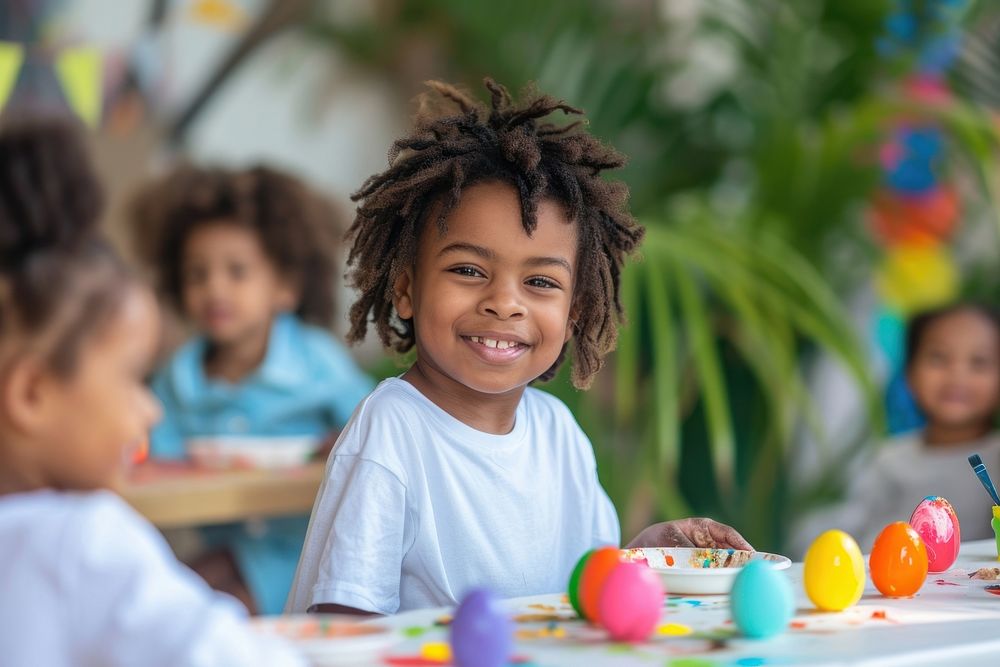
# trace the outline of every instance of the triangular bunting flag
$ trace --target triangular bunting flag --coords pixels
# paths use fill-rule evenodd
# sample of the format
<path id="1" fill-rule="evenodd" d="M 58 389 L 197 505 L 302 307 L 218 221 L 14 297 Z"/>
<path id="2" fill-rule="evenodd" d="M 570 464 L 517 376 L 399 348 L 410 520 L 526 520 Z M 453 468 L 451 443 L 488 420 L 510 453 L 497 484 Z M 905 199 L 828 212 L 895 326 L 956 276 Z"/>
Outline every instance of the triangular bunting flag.
<path id="1" fill-rule="evenodd" d="M 56 59 L 56 71 L 69 105 L 78 116 L 91 127 L 96 127 L 100 121 L 102 101 L 102 83 L 101 54 L 96 48 L 83 47 L 63 50 Z"/>
<path id="2" fill-rule="evenodd" d="M 0 41 L 0 110 L 4 107 L 14 87 L 19 75 L 24 56 L 24 48 L 19 44 L 4 41 Z"/>

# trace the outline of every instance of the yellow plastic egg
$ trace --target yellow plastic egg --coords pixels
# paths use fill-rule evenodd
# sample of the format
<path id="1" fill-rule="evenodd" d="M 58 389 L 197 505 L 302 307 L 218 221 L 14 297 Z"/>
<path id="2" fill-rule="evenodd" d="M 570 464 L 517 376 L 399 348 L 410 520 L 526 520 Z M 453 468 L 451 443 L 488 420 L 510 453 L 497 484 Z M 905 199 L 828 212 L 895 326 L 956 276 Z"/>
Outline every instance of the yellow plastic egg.
<path id="1" fill-rule="evenodd" d="M 805 557 L 803 575 L 806 594 L 819 609 L 829 611 L 841 611 L 855 604 L 860 598 L 863 592 L 866 580 L 863 556 L 855 540 L 845 532 L 837 530 L 831 530 L 822 534 L 812 543 Z"/>

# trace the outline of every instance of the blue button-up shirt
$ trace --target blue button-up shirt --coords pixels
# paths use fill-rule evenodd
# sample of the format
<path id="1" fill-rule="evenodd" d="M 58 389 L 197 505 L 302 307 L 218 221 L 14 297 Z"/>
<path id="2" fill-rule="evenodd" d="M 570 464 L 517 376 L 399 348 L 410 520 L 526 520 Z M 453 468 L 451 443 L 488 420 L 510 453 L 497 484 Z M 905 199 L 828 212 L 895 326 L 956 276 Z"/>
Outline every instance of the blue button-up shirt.
<path id="1" fill-rule="evenodd" d="M 151 456 L 176 459 L 185 457 L 185 440 L 203 436 L 323 436 L 331 430 L 342 428 L 359 402 L 373 387 L 372 381 L 357 366 L 345 349 L 323 330 L 303 324 L 295 316 L 287 314 L 276 318 L 271 329 L 266 356 L 259 368 L 241 382 L 235 384 L 206 377 L 203 367 L 208 341 L 199 336 L 183 346 L 153 380 L 152 387 L 164 407 L 163 418 L 151 434 Z"/>

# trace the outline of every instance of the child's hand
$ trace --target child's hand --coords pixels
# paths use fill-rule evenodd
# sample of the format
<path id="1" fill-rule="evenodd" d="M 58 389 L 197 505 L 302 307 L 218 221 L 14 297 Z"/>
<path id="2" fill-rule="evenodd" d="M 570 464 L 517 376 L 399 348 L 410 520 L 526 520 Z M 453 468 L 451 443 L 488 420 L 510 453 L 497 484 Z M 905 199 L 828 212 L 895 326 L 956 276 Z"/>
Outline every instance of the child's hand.
<path id="1" fill-rule="evenodd" d="M 648 547 L 683 547 L 728 548 L 744 550 L 753 550 L 753 548 L 734 528 L 706 518 L 688 518 L 684 519 L 654 524 L 641 531 L 627 546 L 627 548 Z"/>

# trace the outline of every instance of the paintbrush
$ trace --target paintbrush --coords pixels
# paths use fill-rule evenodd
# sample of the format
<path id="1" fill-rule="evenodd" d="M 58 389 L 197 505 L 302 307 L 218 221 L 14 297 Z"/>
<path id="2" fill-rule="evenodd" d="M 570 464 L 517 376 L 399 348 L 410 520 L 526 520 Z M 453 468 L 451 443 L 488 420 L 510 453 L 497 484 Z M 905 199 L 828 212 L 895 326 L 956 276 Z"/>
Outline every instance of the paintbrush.
<path id="1" fill-rule="evenodd" d="M 995 506 L 1000 506 L 1000 498 L 985 466 L 982 462 L 980 455 L 974 454 L 967 458 L 975 473 L 992 499 Z"/>

